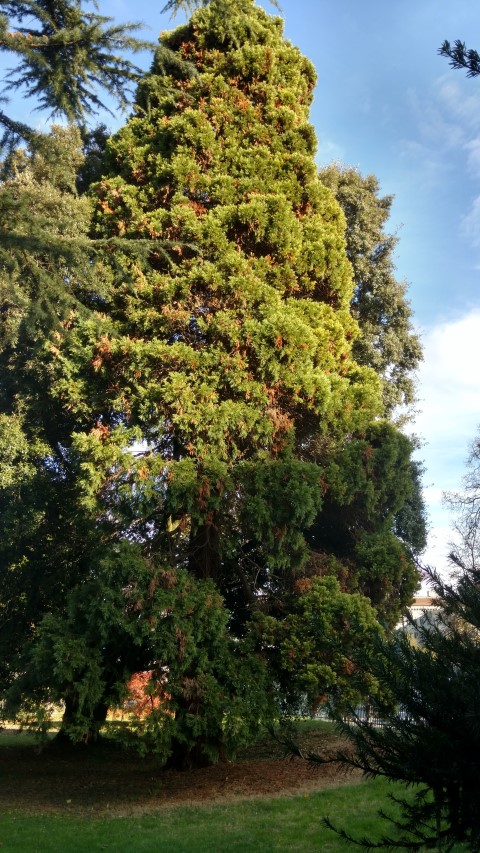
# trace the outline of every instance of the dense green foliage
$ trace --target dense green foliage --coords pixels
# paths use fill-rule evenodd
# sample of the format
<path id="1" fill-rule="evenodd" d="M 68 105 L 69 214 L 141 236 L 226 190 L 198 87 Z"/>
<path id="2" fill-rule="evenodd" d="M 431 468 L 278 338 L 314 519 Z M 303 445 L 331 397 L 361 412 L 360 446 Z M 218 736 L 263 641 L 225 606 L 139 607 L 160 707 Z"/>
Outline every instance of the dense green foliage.
<path id="1" fill-rule="evenodd" d="M 373 683 L 351 664 L 352 648 L 371 649 L 382 624 L 393 624 L 418 583 L 413 557 L 422 546 L 423 512 L 410 442 L 385 420 L 383 369 L 355 357 L 355 345 L 363 336 L 351 307 L 354 289 L 344 238 L 345 218 L 331 191 L 319 180 L 315 163 L 315 135 L 307 119 L 316 76 L 311 65 L 283 36 L 283 24 L 247 0 L 213 0 L 185 25 L 164 36 L 151 70 L 139 85 L 134 116 L 108 143 L 101 169 L 102 138 L 91 138 L 87 167 L 82 166 L 78 132 L 58 129 L 5 161 L 0 190 L 0 215 L 9 234 L 3 252 L 0 452 L 3 464 L 0 485 L 0 627 L 2 688 L 10 708 L 43 708 L 47 699 L 65 702 L 64 731 L 75 741 L 95 736 L 109 706 L 122 701 L 126 680 L 135 672 L 151 672 L 149 690 L 162 698 L 161 707 L 138 727 L 146 748 L 155 748 L 177 765 L 207 761 L 252 738 L 257 728 L 283 711 L 341 690 L 350 699 Z"/>
<path id="2" fill-rule="evenodd" d="M 412 850 L 430 848 L 451 850 L 454 843 L 464 844 L 467 850 L 480 850 L 479 782 L 480 742 L 478 721 L 480 712 L 480 643 L 479 501 L 480 497 L 479 462 L 480 445 L 478 438 L 473 446 L 463 492 L 451 498 L 459 513 L 457 527 L 459 541 L 452 555 L 452 566 L 458 570 L 456 580 L 444 581 L 432 570 L 428 574 L 442 609 L 415 621 L 414 641 L 409 631 L 401 631 L 389 639 L 379 639 L 376 656 L 370 656 L 367 669 L 383 686 L 382 698 L 378 694 L 371 699 L 371 711 L 385 720 L 383 729 L 368 721 L 354 720 L 353 725 L 337 720 L 355 747 L 354 755 L 339 756 L 344 763 L 363 769 L 367 775 L 420 786 L 414 802 L 399 800 L 402 810 L 401 818 L 392 822 L 396 831 L 384 836 L 382 845 L 390 848 L 405 847 Z M 352 840 L 350 832 L 341 830 L 342 837 Z M 369 849 L 371 843 L 365 837 L 361 843 Z M 360 664 L 361 654 L 353 658 Z"/>
<path id="3" fill-rule="evenodd" d="M 0 200 L 2 234 L 1 259 L 1 362 L 2 410 L 0 430 L 2 461 L 0 522 L 2 530 L 1 615 L 1 667 L 9 669 L 44 607 L 60 601 L 71 580 L 73 565 L 71 554 L 78 548 L 82 523 L 72 510 L 68 497 L 71 487 L 66 478 L 60 476 L 63 453 L 63 441 L 69 426 L 48 399 L 50 348 L 55 346 L 55 336 L 79 303 L 78 297 L 90 280 L 91 265 L 84 249 L 89 219 L 89 202 L 77 197 L 75 189 L 76 169 L 81 161 L 78 132 L 58 128 L 47 138 L 38 136 L 29 154 L 21 151 L 10 157 L 3 166 Z M 48 543 L 56 540 L 56 572 L 52 574 Z"/>
<path id="4" fill-rule="evenodd" d="M 435 591 L 441 595 L 445 615 L 417 624 L 415 633 L 420 643 L 412 643 L 409 633 L 405 632 L 379 646 L 371 672 L 389 692 L 393 704 L 372 700 L 372 711 L 387 721 L 383 728 L 358 720 L 352 725 L 342 725 L 355 747 L 355 757 L 343 755 L 339 758 L 351 766 L 360 767 L 367 775 L 421 786 L 414 803 L 401 801 L 402 817 L 394 822 L 395 832 L 384 835 L 384 846 L 391 848 L 406 846 L 412 850 L 440 845 L 439 849 L 450 849 L 453 842 L 465 842 L 469 850 L 480 850 L 480 825 L 478 812 L 480 745 L 478 727 L 479 703 L 479 652 L 480 604 L 478 571 L 464 573 L 456 589 L 444 584 L 437 577 Z M 348 830 L 341 835 L 352 838 Z"/>
<path id="5" fill-rule="evenodd" d="M 351 662 L 359 643 L 367 656 L 374 651 L 378 638 L 383 635 L 376 614 L 367 598 L 357 593 L 343 593 L 336 577 L 318 577 L 298 579 L 295 591 L 288 603 L 288 614 L 282 620 L 258 613 L 257 621 L 271 649 L 271 664 L 279 684 L 283 706 L 287 714 L 296 709 L 299 714 L 315 711 L 329 697 L 334 697 L 339 705 L 348 704 L 377 688 L 378 683 L 367 675 L 364 668 L 358 668 Z"/>
<path id="6" fill-rule="evenodd" d="M 406 297 L 406 284 L 395 279 L 394 253 L 399 238 L 383 231 L 390 213 L 393 196 L 379 196 L 379 183 L 374 175 L 363 178 L 355 168 L 341 168 L 333 164 L 320 171 L 320 180 L 332 190 L 343 210 L 347 221 L 346 236 L 347 254 L 353 268 L 355 288 L 352 304 L 352 311 L 360 326 L 361 333 L 354 343 L 353 352 L 357 362 L 373 367 L 383 380 L 383 393 L 386 410 L 390 414 L 397 405 L 410 405 L 414 399 L 414 384 L 413 373 L 418 366 L 422 356 L 420 341 L 412 329 L 412 312 Z"/>
<path id="7" fill-rule="evenodd" d="M 321 511 L 305 534 L 311 550 L 308 566 L 311 571 L 337 575 L 346 591 L 363 593 L 373 603 L 382 622 L 392 627 L 415 591 L 418 581 L 414 559 L 425 547 L 425 516 L 417 466 L 411 459 L 411 442 L 392 425 L 384 421 L 377 421 L 369 426 L 361 436 L 356 436 L 330 454 L 324 480 L 328 484 Z"/>

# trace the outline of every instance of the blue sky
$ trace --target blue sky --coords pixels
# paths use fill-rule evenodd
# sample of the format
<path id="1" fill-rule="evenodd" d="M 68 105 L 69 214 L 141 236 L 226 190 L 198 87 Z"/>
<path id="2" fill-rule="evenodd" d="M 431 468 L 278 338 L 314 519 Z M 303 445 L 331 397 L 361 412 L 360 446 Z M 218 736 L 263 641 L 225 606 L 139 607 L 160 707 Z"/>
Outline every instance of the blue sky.
<path id="1" fill-rule="evenodd" d="M 282 0 L 286 36 L 308 56 L 317 69 L 318 81 L 311 119 L 318 135 L 318 164 L 338 160 L 356 166 L 363 174 L 376 173 L 383 192 L 396 195 L 389 230 L 398 231 L 400 241 L 396 258 L 398 277 L 407 280 L 417 328 L 422 332 L 426 360 L 419 374 L 419 415 L 410 430 L 419 434 L 424 443 L 419 455 L 426 464 L 425 487 L 432 531 L 426 559 L 442 569 L 451 537 L 449 515 L 441 502 L 442 491 L 460 488 L 468 446 L 480 423 L 480 118 L 480 78 L 469 80 L 462 71 L 454 71 L 436 52 L 443 40 L 460 38 L 480 50 L 480 7 L 471 0 L 381 0 L 327 0 Z M 155 5 L 147 0 L 100 0 L 100 12 L 121 21 L 142 19 L 150 28 L 150 38 L 184 20 L 179 16 L 175 22 L 160 12 L 164 0 Z M 268 12 L 278 14 L 268 0 L 260 2 Z M 142 57 L 143 67 L 149 67 L 149 56 Z M 119 123 L 105 119 L 112 128 Z"/>

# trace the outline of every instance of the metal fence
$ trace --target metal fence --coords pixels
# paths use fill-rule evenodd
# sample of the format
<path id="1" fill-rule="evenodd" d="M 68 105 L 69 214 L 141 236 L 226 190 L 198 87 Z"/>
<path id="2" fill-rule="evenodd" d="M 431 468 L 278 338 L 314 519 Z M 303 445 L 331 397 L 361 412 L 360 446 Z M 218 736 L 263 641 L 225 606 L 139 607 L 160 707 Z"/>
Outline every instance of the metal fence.
<path id="1" fill-rule="evenodd" d="M 384 719 L 376 714 L 368 705 L 360 706 L 354 709 L 354 714 L 350 715 L 345 715 L 342 719 L 347 723 L 354 723 L 358 720 L 369 724 L 375 727 L 382 728 L 389 725 L 389 721 Z M 405 708 L 399 708 L 395 715 L 398 719 L 406 721 L 412 718 Z"/>

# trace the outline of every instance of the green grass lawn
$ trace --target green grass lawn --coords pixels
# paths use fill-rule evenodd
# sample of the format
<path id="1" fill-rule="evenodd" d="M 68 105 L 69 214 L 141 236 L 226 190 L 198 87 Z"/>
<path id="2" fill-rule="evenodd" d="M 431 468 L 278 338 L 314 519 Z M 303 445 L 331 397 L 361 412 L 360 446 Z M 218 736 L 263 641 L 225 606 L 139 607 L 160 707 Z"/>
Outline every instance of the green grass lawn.
<path id="1" fill-rule="evenodd" d="M 302 795 L 252 799 L 208 806 L 165 806 L 155 811 L 143 809 L 141 796 L 114 801 L 104 784 L 121 767 L 122 776 L 130 778 L 136 764 L 125 753 L 111 757 L 109 752 L 94 754 L 86 768 L 73 762 L 73 775 L 60 775 L 56 784 L 68 796 L 68 779 L 79 779 L 77 773 L 83 768 L 82 784 L 99 775 L 98 799 L 85 800 L 80 812 L 66 799 L 50 798 L 50 787 L 42 800 L 46 784 L 50 784 L 48 772 L 42 776 L 43 756 L 38 756 L 38 767 L 28 761 L 22 768 L 21 755 L 32 754 L 33 734 L 4 731 L 0 737 L 3 748 L 0 781 L 4 785 L 3 812 L 0 816 L 0 852 L 41 853 L 45 851 L 75 853 L 107 850 L 111 853 L 139 853 L 145 851 L 167 851 L 171 853 L 266 853 L 270 851 L 297 851 L 303 853 L 341 853 L 357 849 L 322 826 L 322 816 L 328 816 L 334 824 L 347 830 L 357 838 L 366 836 L 375 841 L 384 833 L 394 834 L 392 827 L 378 817 L 379 809 L 398 815 L 398 807 L 389 801 L 388 794 L 404 795 L 405 788 L 380 780 L 357 782 Z M 315 732 L 333 736 L 332 724 L 304 721 L 299 728 L 303 736 Z M 36 783 L 15 796 L 9 795 L 8 779 L 22 778 L 22 773 Z M 272 741 L 265 737 L 253 748 L 258 760 L 271 758 Z M 54 761 L 51 777 L 56 779 L 57 766 Z M 40 796 L 35 803 L 29 801 L 38 791 Z M 133 782 L 135 794 L 139 793 L 138 782 Z M 462 847 L 455 847 L 455 853 L 460 853 Z M 152 773 L 158 772 L 152 764 Z"/>
<path id="2" fill-rule="evenodd" d="M 33 853 L 44 851 L 95 851 L 108 850 L 114 853 L 135 853 L 145 851 L 174 851 L 180 853 L 219 853 L 230 851 L 261 852 L 276 851 L 301 851 L 305 853 L 339 853 L 353 848 L 321 825 L 321 817 L 326 814 L 335 822 L 360 835 L 378 836 L 380 823 L 377 815 L 378 807 L 387 804 L 387 793 L 396 789 L 383 782 L 375 781 L 333 789 L 308 795 L 268 800 L 256 800 L 214 807 L 176 808 L 153 814 L 138 816 L 93 819 L 64 816 L 31 816 L 17 812 L 3 815 L 0 819 L 0 851 L 19 851 Z"/>

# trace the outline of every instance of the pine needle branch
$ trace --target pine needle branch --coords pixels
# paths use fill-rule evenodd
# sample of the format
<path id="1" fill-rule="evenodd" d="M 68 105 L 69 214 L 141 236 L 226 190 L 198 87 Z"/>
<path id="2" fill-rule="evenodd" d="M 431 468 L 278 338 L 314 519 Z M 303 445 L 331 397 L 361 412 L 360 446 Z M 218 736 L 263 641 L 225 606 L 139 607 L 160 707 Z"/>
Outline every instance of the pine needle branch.
<path id="1" fill-rule="evenodd" d="M 106 93 L 124 110 L 129 102 L 130 86 L 138 81 L 142 72 L 138 66 L 122 55 L 126 52 L 134 53 L 155 47 L 150 41 L 137 39 L 134 34 L 143 26 L 139 23 L 114 24 L 112 19 L 93 12 L 85 12 L 79 0 L 24 0 L 24 2 L 0 2 L 0 51 L 15 56 L 18 62 L 6 77 L 4 92 L 21 90 L 28 96 L 37 100 L 36 110 L 47 110 L 50 116 L 62 115 L 69 121 L 82 125 L 87 117 L 103 109 L 113 114 L 100 90 Z M 1 112 L 0 123 L 5 129 L 3 143 L 11 148 L 20 140 L 28 140 L 31 129 Z M 35 21 L 29 27 L 22 25 L 25 18 Z"/>
<path id="2" fill-rule="evenodd" d="M 447 39 L 438 50 L 438 54 L 450 60 L 450 66 L 454 69 L 465 69 L 469 78 L 480 75 L 480 55 L 476 50 L 467 48 L 465 43 L 457 39 L 452 47 Z"/>

